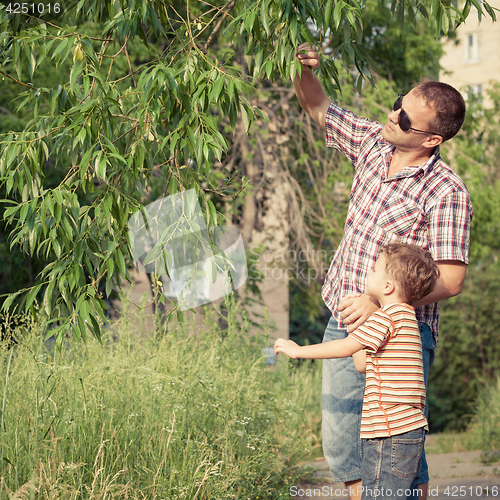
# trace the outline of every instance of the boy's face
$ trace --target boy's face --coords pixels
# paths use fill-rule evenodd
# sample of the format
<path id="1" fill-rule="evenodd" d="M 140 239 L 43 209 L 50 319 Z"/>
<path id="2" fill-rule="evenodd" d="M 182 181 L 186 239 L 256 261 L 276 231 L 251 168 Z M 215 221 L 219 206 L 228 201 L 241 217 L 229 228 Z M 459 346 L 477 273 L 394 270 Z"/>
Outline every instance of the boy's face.
<path id="1" fill-rule="evenodd" d="M 375 264 L 373 269 L 368 273 L 367 280 L 366 292 L 365 293 L 377 299 L 378 301 L 382 297 L 388 281 L 390 280 L 386 272 L 386 256 L 382 253 L 377 260 Z"/>

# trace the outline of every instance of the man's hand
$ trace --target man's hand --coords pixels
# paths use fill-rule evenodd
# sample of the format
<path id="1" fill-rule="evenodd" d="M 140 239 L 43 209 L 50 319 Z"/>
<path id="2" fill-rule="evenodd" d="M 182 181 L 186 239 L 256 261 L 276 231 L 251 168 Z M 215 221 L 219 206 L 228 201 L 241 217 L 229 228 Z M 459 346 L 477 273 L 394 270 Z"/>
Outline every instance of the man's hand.
<path id="1" fill-rule="evenodd" d="M 308 66 L 312 69 L 317 69 L 319 66 L 319 54 L 315 48 L 312 48 L 307 42 L 300 45 L 297 49 L 298 53 L 297 57 L 304 66 Z"/>
<path id="2" fill-rule="evenodd" d="M 356 293 L 354 294 L 350 294 L 346 296 L 341 300 L 339 305 L 340 317 L 347 326 L 347 332 L 351 333 L 366 321 L 371 314 L 380 308 L 380 305 L 367 295 L 365 294 Z"/>
<path id="3" fill-rule="evenodd" d="M 281 352 L 282 353 L 293 359 L 296 359 L 300 357 L 300 351 L 301 347 L 293 341 L 289 340 L 282 339 L 280 338 L 275 341 L 274 347 L 274 351 L 276 355 Z"/>

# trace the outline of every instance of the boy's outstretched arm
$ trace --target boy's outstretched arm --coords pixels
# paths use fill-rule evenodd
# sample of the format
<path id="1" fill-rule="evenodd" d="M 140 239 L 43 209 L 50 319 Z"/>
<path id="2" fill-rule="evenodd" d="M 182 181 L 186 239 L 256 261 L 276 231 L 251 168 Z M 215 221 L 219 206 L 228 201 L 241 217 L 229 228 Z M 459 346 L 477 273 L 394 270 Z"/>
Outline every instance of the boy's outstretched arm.
<path id="1" fill-rule="evenodd" d="M 291 340 L 279 339 L 275 340 L 274 348 L 275 354 L 283 353 L 289 357 L 295 359 L 301 358 L 304 359 L 326 359 L 350 357 L 355 353 L 363 349 L 363 345 L 350 336 L 343 339 L 339 339 L 320 344 L 316 344 L 305 346 L 300 346 Z"/>

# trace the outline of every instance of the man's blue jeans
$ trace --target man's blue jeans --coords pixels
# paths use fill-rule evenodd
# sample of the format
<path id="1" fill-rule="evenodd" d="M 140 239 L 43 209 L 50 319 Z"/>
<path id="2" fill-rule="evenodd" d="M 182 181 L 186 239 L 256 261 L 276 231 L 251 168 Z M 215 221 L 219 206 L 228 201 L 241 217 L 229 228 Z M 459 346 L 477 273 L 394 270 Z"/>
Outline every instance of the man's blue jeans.
<path id="1" fill-rule="evenodd" d="M 360 427 L 362 404 L 365 382 L 365 375 L 356 371 L 352 358 L 341 358 L 337 359 L 323 360 L 322 428 L 323 452 L 329 466 L 333 481 L 343 482 L 361 479 L 361 462 L 362 458 L 360 432 Z M 427 388 L 428 371 L 434 360 L 434 352 L 436 344 L 430 328 L 425 323 L 419 323 L 422 341 L 422 346 L 425 384 Z M 325 332 L 323 342 L 346 337 L 348 332 L 344 329 L 338 329 L 337 319 L 331 318 Z M 419 483 L 424 483 L 429 481 L 427 464 L 424 451 L 422 461 Z M 428 407 L 426 402 L 425 414 L 427 418 Z"/>

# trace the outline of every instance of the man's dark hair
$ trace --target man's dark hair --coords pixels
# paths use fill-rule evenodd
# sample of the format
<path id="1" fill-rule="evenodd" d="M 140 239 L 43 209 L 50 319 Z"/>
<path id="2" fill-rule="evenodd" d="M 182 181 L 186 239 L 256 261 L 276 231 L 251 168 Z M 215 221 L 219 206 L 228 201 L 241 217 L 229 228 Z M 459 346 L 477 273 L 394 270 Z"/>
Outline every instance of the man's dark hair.
<path id="1" fill-rule="evenodd" d="M 414 303 L 432 292 L 440 276 L 440 272 L 438 267 L 429 252 L 417 246 L 403 243 L 394 242 L 381 247 L 380 255 L 385 255 L 386 259 L 386 275 L 395 280 L 400 287 L 400 291 L 408 304 Z"/>
<path id="2" fill-rule="evenodd" d="M 444 141 L 449 140 L 457 134 L 461 127 L 465 119 L 466 106 L 462 94 L 453 87 L 445 83 L 436 81 L 423 81 L 414 87 L 414 94 L 423 98 L 430 107 L 434 108 L 436 112 L 436 116 L 429 125 L 430 130 L 442 136 Z"/>

